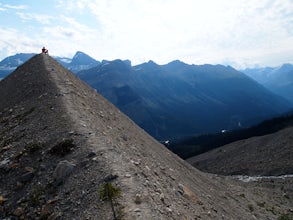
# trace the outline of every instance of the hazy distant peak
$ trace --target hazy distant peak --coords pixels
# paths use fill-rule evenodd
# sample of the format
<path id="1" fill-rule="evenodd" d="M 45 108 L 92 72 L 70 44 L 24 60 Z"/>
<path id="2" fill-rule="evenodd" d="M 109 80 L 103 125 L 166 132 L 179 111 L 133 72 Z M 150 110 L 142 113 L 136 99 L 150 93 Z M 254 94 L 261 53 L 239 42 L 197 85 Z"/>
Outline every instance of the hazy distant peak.
<path id="1" fill-rule="evenodd" d="M 145 66 L 154 67 L 158 67 L 159 65 L 152 60 L 147 61 L 149 62 L 145 62 L 141 64 L 137 65 L 138 66 Z"/>
<path id="2" fill-rule="evenodd" d="M 128 60 L 123 60 L 123 62 L 127 65 L 131 67 L 132 66 L 131 61 L 127 59 Z"/>
<path id="3" fill-rule="evenodd" d="M 293 69 L 293 65 L 288 63 L 283 64 L 279 69 L 278 67 L 278 71 L 287 72 L 292 71 Z"/>
<path id="4" fill-rule="evenodd" d="M 124 61 L 120 59 L 118 59 L 111 61 L 103 60 L 101 66 L 103 68 L 112 69 L 116 71 L 118 70 L 121 71 L 129 71 L 131 68 L 131 63 L 127 61 Z"/>
<path id="5" fill-rule="evenodd" d="M 172 66 L 189 66 L 189 65 L 179 60 L 176 60 L 172 61 L 165 65 Z"/>
<path id="6" fill-rule="evenodd" d="M 75 65 L 79 64 L 83 64 L 85 63 L 92 64 L 98 64 L 99 62 L 93 58 L 86 54 L 82 52 L 79 51 L 77 52 L 76 53 L 72 59 L 72 63 L 77 64 Z"/>
<path id="7" fill-rule="evenodd" d="M 154 60 L 149 60 L 147 63 L 147 64 L 157 66 L 158 64 L 153 61 Z"/>

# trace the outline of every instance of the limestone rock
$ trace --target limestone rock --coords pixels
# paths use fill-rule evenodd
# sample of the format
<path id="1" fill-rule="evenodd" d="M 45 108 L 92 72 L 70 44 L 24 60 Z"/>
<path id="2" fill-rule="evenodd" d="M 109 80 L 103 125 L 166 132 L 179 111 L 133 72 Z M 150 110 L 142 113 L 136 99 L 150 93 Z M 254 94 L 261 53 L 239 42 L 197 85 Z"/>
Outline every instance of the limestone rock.
<path id="1" fill-rule="evenodd" d="M 66 160 L 62 161 L 60 161 L 56 167 L 53 174 L 54 179 L 58 182 L 60 181 L 64 181 L 67 176 L 72 172 L 76 165 L 73 163 Z"/>

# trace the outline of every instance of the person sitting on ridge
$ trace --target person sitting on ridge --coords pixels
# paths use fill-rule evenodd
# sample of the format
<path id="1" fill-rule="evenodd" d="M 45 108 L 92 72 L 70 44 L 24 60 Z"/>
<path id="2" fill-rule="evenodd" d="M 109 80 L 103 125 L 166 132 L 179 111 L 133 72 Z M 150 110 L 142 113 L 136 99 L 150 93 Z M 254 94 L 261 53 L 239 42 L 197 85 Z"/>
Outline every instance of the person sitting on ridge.
<path id="1" fill-rule="evenodd" d="M 48 54 L 48 50 L 44 47 L 42 49 L 42 53 Z"/>

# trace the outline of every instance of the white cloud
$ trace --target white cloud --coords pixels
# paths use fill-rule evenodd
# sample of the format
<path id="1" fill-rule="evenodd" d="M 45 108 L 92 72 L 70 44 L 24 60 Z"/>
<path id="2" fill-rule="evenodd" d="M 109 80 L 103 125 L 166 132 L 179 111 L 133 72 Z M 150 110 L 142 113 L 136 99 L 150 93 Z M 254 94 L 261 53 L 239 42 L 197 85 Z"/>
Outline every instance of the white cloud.
<path id="1" fill-rule="evenodd" d="M 293 0 L 287 0 L 207 0 L 110 0 L 80 0 L 76 1 L 66 0 L 56 0 L 58 7 L 41 14 L 30 11 L 18 12 L 19 17 L 39 33 L 22 33 L 22 35 L 32 37 L 48 43 L 56 55 L 62 55 L 71 54 L 78 50 L 86 52 L 98 59 L 131 59 L 136 64 L 151 59 L 158 63 L 166 63 L 175 59 L 180 59 L 189 63 L 237 63 L 237 65 L 247 65 L 247 63 L 264 63 L 264 65 L 271 63 L 276 56 L 283 57 L 280 53 L 293 57 Z M 43 26 L 34 27 L 35 20 Z M 0 8 L 5 8 L 1 4 Z"/>
<path id="2" fill-rule="evenodd" d="M 70 17 L 60 16 L 58 21 L 59 25 L 55 25 L 47 26 L 43 27 L 42 32 L 41 38 L 45 42 L 50 51 L 55 55 L 62 56 L 72 56 L 77 50 L 85 52 L 89 54 L 93 54 L 93 50 L 97 47 L 97 42 L 101 41 L 99 38 L 100 35 L 98 30 L 93 29 L 81 23 Z"/>
<path id="3" fill-rule="evenodd" d="M 41 24 L 45 25 L 50 24 L 52 20 L 57 19 L 54 17 L 49 15 L 33 13 L 27 13 L 17 12 L 16 14 L 21 18 L 23 22 L 29 21 L 33 20 L 39 22 Z"/>
<path id="4" fill-rule="evenodd" d="M 8 9 L 23 10 L 28 8 L 27 5 L 12 5 L 6 4 L 2 6 L 7 9 Z"/>
<path id="5" fill-rule="evenodd" d="M 24 35 L 17 30 L 12 28 L 1 28 L 0 31 L 0 46 L 1 50 L 0 51 L 6 51 L 4 52 L 10 55 L 12 55 L 18 53 L 35 53 L 39 51 L 40 49 L 40 41 L 37 39 L 33 39 Z M 22 36 L 21 38 L 18 36 Z"/>
<path id="6" fill-rule="evenodd" d="M 139 56 L 148 59 L 156 59 L 160 62 L 166 62 L 170 59 L 182 58 L 191 62 L 192 60 L 200 62 L 215 62 L 234 58 L 240 60 L 241 58 L 252 59 L 259 56 L 261 52 L 278 50 L 278 45 L 282 42 L 291 39 L 289 33 L 292 29 L 292 11 L 293 3 L 289 0 L 275 1 L 262 0 L 258 1 L 250 0 L 237 0 L 233 1 L 227 0 L 218 1 L 212 0 L 184 0 L 180 1 L 174 0 L 165 1 L 161 0 L 135 1 L 127 0 L 85 0 L 81 1 L 62 1 L 64 5 L 66 2 L 69 10 L 84 10 L 84 12 L 89 10 L 95 15 L 101 26 L 105 47 L 106 48 L 114 47 L 117 56 L 125 56 L 127 53 L 131 58 L 142 60 Z"/>

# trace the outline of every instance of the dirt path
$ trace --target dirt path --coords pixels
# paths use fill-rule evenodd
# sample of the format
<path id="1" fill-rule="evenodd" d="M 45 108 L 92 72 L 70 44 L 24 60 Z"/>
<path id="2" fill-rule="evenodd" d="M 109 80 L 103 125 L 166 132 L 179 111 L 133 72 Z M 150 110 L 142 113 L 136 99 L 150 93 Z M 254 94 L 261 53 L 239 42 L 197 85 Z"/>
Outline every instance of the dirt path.
<path id="1" fill-rule="evenodd" d="M 46 68 L 51 74 L 52 82 L 55 82 L 60 91 L 63 102 L 71 119 L 75 124 L 75 131 L 83 136 L 87 139 L 87 151 L 91 151 L 101 155 L 98 159 L 99 163 L 104 164 L 104 169 L 105 175 L 119 176 L 119 187 L 123 189 L 123 204 L 129 205 L 124 209 L 133 214 L 133 218 L 141 216 L 159 216 L 154 212 L 154 208 L 149 207 L 149 203 L 142 203 L 139 207 L 134 203 L 128 202 L 134 200 L 136 194 L 144 194 L 149 195 L 149 192 L 144 192 L 136 186 L 143 186 L 143 182 L 134 180 L 135 176 L 139 171 L 135 164 L 137 164 L 139 160 L 135 158 L 131 159 L 129 150 L 131 151 L 135 150 L 135 146 L 129 146 L 126 143 L 128 138 L 126 134 L 130 132 L 125 130 L 125 135 L 121 137 L 117 136 L 123 129 L 123 121 L 126 119 L 121 119 L 120 112 L 113 111 L 113 106 L 109 105 L 102 97 L 98 97 L 101 102 L 97 104 L 97 99 L 98 94 L 92 95 L 93 91 L 87 91 L 92 89 L 85 87 L 89 90 L 82 90 L 79 86 L 72 83 L 76 79 L 69 80 L 75 76 L 66 72 L 59 74 L 59 67 L 52 66 L 49 57 L 44 56 L 44 60 Z M 114 118 L 114 123 L 110 118 Z M 58 72 L 53 70 L 58 69 Z"/>

